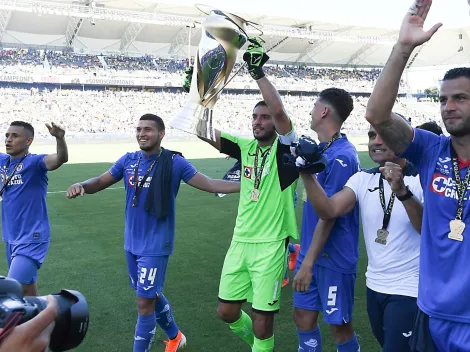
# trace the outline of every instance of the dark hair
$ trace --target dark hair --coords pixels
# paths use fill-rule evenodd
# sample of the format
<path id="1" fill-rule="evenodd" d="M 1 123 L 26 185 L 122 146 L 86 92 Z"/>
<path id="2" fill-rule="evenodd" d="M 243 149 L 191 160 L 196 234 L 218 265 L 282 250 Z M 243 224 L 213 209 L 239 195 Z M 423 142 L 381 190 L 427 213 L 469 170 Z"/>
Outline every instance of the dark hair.
<path id="1" fill-rule="evenodd" d="M 416 128 L 429 131 L 437 135 L 442 135 L 443 133 L 442 128 L 434 121 L 430 121 L 417 126 Z"/>
<path id="2" fill-rule="evenodd" d="M 457 79 L 463 77 L 469 79 L 470 79 L 470 68 L 468 67 L 457 67 L 459 68 L 454 68 L 447 71 L 444 76 L 443 81 Z"/>
<path id="3" fill-rule="evenodd" d="M 165 125 L 161 117 L 158 116 L 153 114 L 144 114 L 140 119 L 141 121 L 146 120 L 150 120 L 155 122 L 156 126 L 159 131 L 164 131 L 165 129 Z"/>
<path id="4" fill-rule="evenodd" d="M 259 101 L 254 107 L 254 109 L 259 106 L 263 106 L 267 107 L 267 105 L 265 101 Z"/>
<path id="5" fill-rule="evenodd" d="M 15 121 L 11 122 L 10 126 L 15 126 L 22 127 L 27 131 L 34 137 L 34 127 L 29 123 L 22 121 Z"/>
<path id="6" fill-rule="evenodd" d="M 329 88 L 320 92 L 319 98 L 332 106 L 335 110 L 343 122 L 348 118 L 353 109 L 353 100 L 350 94 L 346 90 L 338 88 Z"/>

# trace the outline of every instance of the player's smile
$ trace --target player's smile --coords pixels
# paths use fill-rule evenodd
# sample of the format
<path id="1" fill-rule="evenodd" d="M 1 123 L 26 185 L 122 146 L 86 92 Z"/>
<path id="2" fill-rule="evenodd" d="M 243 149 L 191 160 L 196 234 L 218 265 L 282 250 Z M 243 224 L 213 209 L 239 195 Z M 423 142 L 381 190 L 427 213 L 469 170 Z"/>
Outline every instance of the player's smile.
<path id="1" fill-rule="evenodd" d="M 255 128 L 253 130 L 254 134 L 257 135 L 261 133 L 261 132 L 265 130 L 259 126 L 255 126 Z"/>
<path id="2" fill-rule="evenodd" d="M 375 154 L 381 154 L 387 152 L 387 149 L 372 149 L 372 153 Z"/>

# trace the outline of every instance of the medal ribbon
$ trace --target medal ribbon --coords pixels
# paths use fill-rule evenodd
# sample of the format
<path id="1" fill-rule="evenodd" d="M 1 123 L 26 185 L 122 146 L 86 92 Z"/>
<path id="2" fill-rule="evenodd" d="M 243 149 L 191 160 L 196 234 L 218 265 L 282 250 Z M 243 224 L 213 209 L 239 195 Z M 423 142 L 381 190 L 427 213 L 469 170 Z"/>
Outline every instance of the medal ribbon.
<path id="1" fill-rule="evenodd" d="M 162 152 L 162 150 L 160 150 L 160 152 L 156 158 L 149 167 L 146 172 L 142 180 L 139 185 L 138 176 L 138 172 L 142 155 L 140 153 L 139 158 L 136 166 L 134 172 L 134 178 L 135 190 L 132 203 L 132 206 L 136 208 L 137 204 L 138 197 L 142 188 L 150 174 L 151 171 L 155 165 L 159 158 Z"/>
<path id="2" fill-rule="evenodd" d="M 464 206 L 463 206 L 465 194 L 470 182 L 470 167 L 467 168 L 467 171 L 463 183 L 460 176 L 458 158 L 457 154 L 451 143 L 450 147 L 451 151 L 453 175 L 455 180 L 458 197 L 458 206 L 456 214 L 456 220 L 462 220 L 463 210 Z"/>
<path id="3" fill-rule="evenodd" d="M 8 159 L 8 161 L 5 167 L 5 177 L 6 181 L 3 185 L 0 191 L 0 197 L 2 196 L 6 188 L 11 181 L 16 172 L 16 171 L 19 166 L 28 155 L 28 154 L 24 156 L 23 156 L 21 160 L 16 164 L 14 169 L 9 177 L 7 177 L 8 167 L 9 169 L 10 163 L 10 159 Z"/>
<path id="4" fill-rule="evenodd" d="M 255 173 L 254 189 L 259 189 L 260 183 L 261 183 L 261 179 L 265 164 L 267 157 L 269 154 L 271 150 L 272 146 L 264 152 L 260 152 L 263 157 L 260 167 L 259 172 L 258 174 L 258 155 L 261 150 L 261 149 L 258 145 L 257 150 L 255 155 L 254 164 L 254 175 Z"/>
<path id="5" fill-rule="evenodd" d="M 323 148 L 320 153 L 322 153 L 326 151 L 334 142 L 342 137 L 340 132 L 337 132 L 327 143 Z"/>
<path id="6" fill-rule="evenodd" d="M 382 229 L 386 230 L 389 224 L 391 218 L 391 214 L 394 202 L 396 195 L 392 191 L 392 194 L 388 203 L 387 208 L 385 204 L 384 184 L 382 175 L 380 175 L 379 182 L 379 193 L 380 201 L 382 208 L 384 212 L 383 222 Z"/>

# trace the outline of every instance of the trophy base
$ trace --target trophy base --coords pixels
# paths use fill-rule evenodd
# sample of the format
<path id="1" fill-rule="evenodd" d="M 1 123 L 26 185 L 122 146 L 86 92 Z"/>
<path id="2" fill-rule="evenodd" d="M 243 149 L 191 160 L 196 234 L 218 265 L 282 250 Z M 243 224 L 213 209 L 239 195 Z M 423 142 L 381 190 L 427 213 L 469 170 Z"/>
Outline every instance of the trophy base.
<path id="1" fill-rule="evenodd" d="M 170 124 L 170 127 L 213 141 L 216 140 L 214 127 L 212 122 L 213 118 L 213 110 L 196 103 L 187 103 L 176 117 Z"/>

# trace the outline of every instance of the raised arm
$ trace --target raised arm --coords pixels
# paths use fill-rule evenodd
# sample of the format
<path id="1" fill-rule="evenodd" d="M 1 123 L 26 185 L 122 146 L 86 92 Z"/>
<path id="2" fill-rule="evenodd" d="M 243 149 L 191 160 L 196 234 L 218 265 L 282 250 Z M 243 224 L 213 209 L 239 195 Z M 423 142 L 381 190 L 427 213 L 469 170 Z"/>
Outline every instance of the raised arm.
<path id="1" fill-rule="evenodd" d="M 67 145 L 65 139 L 65 130 L 60 127 L 52 122 L 51 125 L 47 124 L 46 125 L 51 135 L 56 138 L 57 152 L 46 156 L 45 155 L 44 162 L 48 171 L 56 170 L 62 165 L 68 161 L 68 150 Z"/>
<path id="2" fill-rule="evenodd" d="M 291 132 L 292 128 L 291 122 L 286 112 L 282 103 L 281 98 L 277 90 L 269 80 L 266 76 L 264 76 L 256 81 L 263 97 L 263 99 L 266 103 L 271 114 L 273 121 L 275 127 L 278 134 L 282 135 L 286 135 Z"/>
<path id="3" fill-rule="evenodd" d="M 303 173 L 301 175 L 309 201 L 320 219 L 326 220 L 333 219 L 345 215 L 354 209 L 356 202 L 356 195 L 349 187 L 345 187 L 331 197 L 328 197 L 326 193 L 317 180 L 316 176 Z"/>
<path id="4" fill-rule="evenodd" d="M 108 171 L 97 177 L 89 179 L 83 182 L 77 183 L 71 186 L 67 191 L 66 197 L 70 199 L 75 198 L 79 196 L 83 196 L 85 194 L 93 194 L 103 190 L 109 187 L 120 180 L 114 178 L 109 171 Z"/>
<path id="5" fill-rule="evenodd" d="M 191 186 L 200 190 L 205 191 L 211 193 L 224 193 L 222 194 L 236 193 L 240 192 L 240 182 L 236 182 L 214 179 L 212 179 L 201 173 L 197 172 L 187 183 Z"/>
<path id="6" fill-rule="evenodd" d="M 243 57 L 244 60 L 247 64 L 249 73 L 257 83 L 266 104 L 267 105 L 273 120 L 276 130 L 279 135 L 287 135 L 292 129 L 291 122 L 287 115 L 278 92 L 269 80 L 265 76 L 263 69 L 263 65 L 269 60 L 269 56 L 265 52 L 260 38 L 250 38 L 250 43 Z"/>
<path id="7" fill-rule="evenodd" d="M 399 116 L 391 112 L 393 108 L 398 92 L 401 77 L 408 61 L 414 49 L 429 40 L 442 24 L 437 24 L 428 31 L 423 30 L 424 23 L 432 3 L 432 0 L 420 0 L 419 2 L 415 1 L 403 20 L 401 27 L 398 41 L 395 45 L 389 58 L 378 79 L 371 95 L 368 101 L 366 112 L 366 118 L 374 128 L 383 138 L 387 145 L 391 147 L 396 154 L 400 154 L 404 152 L 412 140 L 413 136 L 412 128 Z"/>

